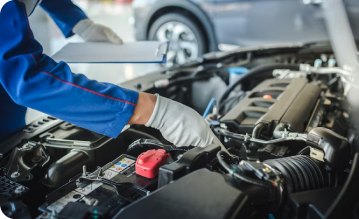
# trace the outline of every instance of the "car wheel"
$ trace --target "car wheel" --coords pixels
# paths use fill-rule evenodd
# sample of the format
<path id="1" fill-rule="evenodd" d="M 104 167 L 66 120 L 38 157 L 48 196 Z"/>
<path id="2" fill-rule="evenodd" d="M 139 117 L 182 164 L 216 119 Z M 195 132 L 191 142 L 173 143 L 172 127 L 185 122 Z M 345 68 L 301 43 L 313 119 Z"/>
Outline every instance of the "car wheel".
<path id="1" fill-rule="evenodd" d="M 175 13 L 170 13 L 162 16 L 157 19 L 153 24 L 150 29 L 149 34 L 149 40 L 170 41 L 169 49 L 167 55 L 167 61 L 166 66 L 169 67 L 176 65 L 182 64 L 192 60 L 196 60 L 200 56 L 206 52 L 206 44 L 205 37 L 200 27 L 192 20 L 188 18 L 181 14 Z"/>

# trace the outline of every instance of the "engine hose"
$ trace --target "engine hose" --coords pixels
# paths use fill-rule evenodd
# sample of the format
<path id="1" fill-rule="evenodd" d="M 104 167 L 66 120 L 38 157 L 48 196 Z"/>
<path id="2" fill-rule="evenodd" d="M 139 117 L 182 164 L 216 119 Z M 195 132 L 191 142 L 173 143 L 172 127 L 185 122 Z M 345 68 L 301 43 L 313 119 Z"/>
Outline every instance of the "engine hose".
<path id="1" fill-rule="evenodd" d="M 265 72 L 271 71 L 277 69 L 284 69 L 295 70 L 299 70 L 299 65 L 293 64 L 263 64 L 253 68 L 245 74 L 235 82 L 228 87 L 219 100 L 217 104 L 219 109 L 219 106 L 229 95 L 233 90 L 236 87 L 244 81 L 250 78 L 251 77 L 259 75 Z"/>
<path id="2" fill-rule="evenodd" d="M 232 169 L 226 162 L 223 157 L 223 156 L 231 160 L 233 160 L 232 159 L 229 154 L 223 151 L 219 151 L 217 154 L 217 158 L 222 167 L 226 169 L 231 175 L 247 183 L 259 186 L 269 188 L 271 188 L 271 185 L 268 183 L 264 181 L 254 179 L 241 175 L 234 171 Z"/>
<path id="3" fill-rule="evenodd" d="M 262 133 L 265 129 L 267 126 L 266 124 L 261 122 L 261 123 L 256 124 L 253 130 L 252 136 L 253 138 L 257 138 L 260 139 Z"/>
<path id="4" fill-rule="evenodd" d="M 310 153 L 310 146 L 307 146 L 305 147 L 298 152 L 297 155 L 309 155 Z"/>
<path id="5" fill-rule="evenodd" d="M 322 170 L 317 163 L 308 156 L 302 155 L 298 155 L 296 156 L 277 159 L 267 160 L 262 162 L 276 169 L 281 172 L 285 180 L 285 184 L 287 185 L 288 192 L 291 193 L 299 192 L 317 189 L 322 188 L 330 184 L 325 182 L 328 180 L 324 175 Z"/>
<path id="6" fill-rule="evenodd" d="M 298 137 L 285 137 L 277 139 L 268 140 L 264 140 L 256 138 L 252 138 L 251 136 L 247 135 L 240 134 L 231 132 L 225 129 L 221 128 L 215 128 L 214 130 L 217 134 L 230 138 L 236 139 L 242 141 L 248 141 L 263 144 L 274 144 L 289 141 L 303 141 L 310 145 L 314 147 L 320 148 L 319 146 L 311 142 L 308 142 L 307 138 L 306 138 L 302 135 L 298 135 Z"/>
<path id="7" fill-rule="evenodd" d="M 238 140 L 243 141 L 247 138 L 251 136 L 247 136 L 242 134 L 234 133 L 222 128 L 215 128 L 214 131 L 216 134 L 221 135 L 226 137 L 231 138 Z"/>
<path id="8" fill-rule="evenodd" d="M 163 149 L 167 152 L 176 151 L 181 151 L 186 152 L 193 148 L 191 147 L 177 147 L 173 145 L 166 145 L 159 142 L 155 140 L 149 139 L 139 139 L 130 144 L 127 150 L 127 154 L 137 156 L 141 154 L 141 153 L 150 149 Z"/>
<path id="9" fill-rule="evenodd" d="M 150 139 L 160 142 L 160 140 L 154 136 L 143 131 L 138 130 L 133 128 L 130 128 L 126 130 L 126 132 L 130 132 L 131 137 L 134 137 L 136 140 L 137 138 L 135 137 L 144 138 Z"/>

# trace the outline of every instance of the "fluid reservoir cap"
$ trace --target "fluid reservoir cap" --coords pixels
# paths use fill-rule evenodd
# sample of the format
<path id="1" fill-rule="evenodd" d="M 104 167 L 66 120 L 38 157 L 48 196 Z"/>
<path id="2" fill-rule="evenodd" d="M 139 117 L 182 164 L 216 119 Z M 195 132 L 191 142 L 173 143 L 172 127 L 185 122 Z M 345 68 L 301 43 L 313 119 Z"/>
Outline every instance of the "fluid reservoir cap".
<path id="1" fill-rule="evenodd" d="M 230 84 L 233 84 L 234 83 L 245 74 L 250 70 L 244 67 L 230 67 L 232 68 L 228 68 L 227 70 L 229 74 L 229 80 Z"/>
<path id="2" fill-rule="evenodd" d="M 265 99 L 272 99 L 274 98 L 270 95 L 267 94 L 262 97 Z"/>
<path id="3" fill-rule="evenodd" d="M 137 159 L 135 167 L 136 169 L 136 173 L 139 175 L 149 178 L 153 178 L 157 176 L 159 172 L 159 168 L 166 163 L 167 158 L 170 156 L 166 151 L 162 149 L 158 149 L 158 150 L 153 149 L 145 152 L 140 155 Z"/>
<path id="4" fill-rule="evenodd" d="M 248 72 L 250 70 L 244 67 L 232 67 L 227 69 L 230 74 L 244 74 Z"/>

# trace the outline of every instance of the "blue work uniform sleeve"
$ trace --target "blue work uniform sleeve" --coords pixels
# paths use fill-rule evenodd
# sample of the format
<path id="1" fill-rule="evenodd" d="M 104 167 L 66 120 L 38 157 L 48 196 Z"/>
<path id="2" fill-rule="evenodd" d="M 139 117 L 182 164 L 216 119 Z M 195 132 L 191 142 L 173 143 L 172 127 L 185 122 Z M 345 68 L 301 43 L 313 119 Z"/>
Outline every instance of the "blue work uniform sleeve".
<path id="1" fill-rule="evenodd" d="M 43 0 L 41 4 L 40 5 L 51 17 L 55 22 L 62 32 L 66 38 L 70 37 L 75 34 L 72 31 L 73 27 L 80 21 L 88 18 L 86 14 L 77 6 L 70 0 Z"/>
<path id="2" fill-rule="evenodd" d="M 42 47 L 34 38 L 29 25 L 23 4 L 17 1 L 11 1 L 4 5 L 0 14 L 0 83 L 15 103 L 38 110 L 63 120 L 93 131 L 112 137 L 117 137 L 132 115 L 138 98 L 138 92 L 122 88 L 118 86 L 108 83 L 101 83 L 97 81 L 89 79 L 81 74 L 76 74 L 72 73 L 68 65 L 63 62 L 57 63 L 46 55 L 42 53 Z"/>

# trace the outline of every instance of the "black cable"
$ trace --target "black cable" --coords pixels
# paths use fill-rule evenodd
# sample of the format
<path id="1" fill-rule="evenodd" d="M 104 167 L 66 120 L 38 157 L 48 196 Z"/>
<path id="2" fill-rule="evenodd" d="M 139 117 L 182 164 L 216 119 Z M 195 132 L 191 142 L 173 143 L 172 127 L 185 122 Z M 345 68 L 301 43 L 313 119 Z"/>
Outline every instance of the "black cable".
<path id="1" fill-rule="evenodd" d="M 258 123 L 257 123 L 254 128 L 253 131 L 252 136 L 253 138 L 257 138 L 260 139 L 262 133 L 265 128 L 267 128 L 267 124 L 262 122 Z"/>
<path id="2" fill-rule="evenodd" d="M 227 158 L 232 159 L 229 154 L 223 151 L 219 151 L 217 154 L 217 158 L 222 167 L 226 169 L 230 174 L 239 179 L 245 182 L 255 185 L 268 188 L 271 188 L 271 185 L 263 181 L 258 180 L 250 178 L 247 177 L 239 174 L 233 171 L 229 165 L 227 164 L 222 156 L 226 156 Z"/>
<path id="3" fill-rule="evenodd" d="M 227 106 L 225 105 L 232 101 L 231 105 L 229 106 L 233 105 L 233 104 L 236 100 L 240 100 L 242 97 L 246 95 L 246 92 L 242 92 L 238 95 L 236 95 L 229 98 L 225 100 L 220 104 L 219 103 L 218 110 L 220 112 L 221 112 L 223 108 L 223 107 Z M 229 108 L 230 110 L 230 107 Z"/>
<path id="4" fill-rule="evenodd" d="M 295 70 L 299 70 L 299 65 L 295 64 L 264 64 L 253 68 L 245 74 L 235 82 L 229 86 L 225 92 L 221 97 L 218 102 L 218 107 L 228 96 L 233 90 L 236 87 L 244 81 L 250 78 L 251 77 L 261 74 L 265 72 L 271 71 L 277 69 L 284 69 Z"/>
<path id="5" fill-rule="evenodd" d="M 135 141 L 128 147 L 127 152 L 130 155 L 134 154 L 138 155 L 144 151 L 151 149 L 163 149 L 167 152 L 176 151 L 181 151 L 186 152 L 193 148 L 191 147 L 177 147 L 173 145 L 166 145 L 154 140 L 150 139 L 139 139 Z"/>
<path id="6" fill-rule="evenodd" d="M 213 76 L 210 74 L 206 75 L 205 75 L 191 76 L 182 77 L 177 79 L 169 80 L 169 84 L 166 86 L 168 87 L 174 84 L 183 82 L 187 81 L 191 81 L 207 79 L 211 78 Z"/>
<path id="7" fill-rule="evenodd" d="M 136 135 L 142 136 L 143 139 L 145 136 L 145 138 L 154 140 L 160 142 L 160 140 L 154 136 L 142 131 L 134 129 L 135 128 L 130 128 L 125 131 L 127 132 L 132 132 L 131 135 L 131 136 Z"/>
<path id="8" fill-rule="evenodd" d="M 236 103 L 237 105 L 240 101 L 240 99 L 239 98 L 242 98 L 241 97 L 233 99 L 228 105 L 228 110 L 229 110 L 236 106 Z"/>
<path id="9" fill-rule="evenodd" d="M 298 152 L 297 155 L 309 155 L 310 153 L 310 148 L 311 147 L 307 146 L 305 147 Z"/>

